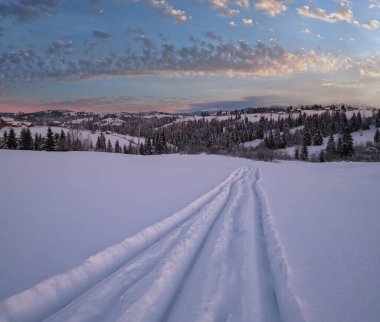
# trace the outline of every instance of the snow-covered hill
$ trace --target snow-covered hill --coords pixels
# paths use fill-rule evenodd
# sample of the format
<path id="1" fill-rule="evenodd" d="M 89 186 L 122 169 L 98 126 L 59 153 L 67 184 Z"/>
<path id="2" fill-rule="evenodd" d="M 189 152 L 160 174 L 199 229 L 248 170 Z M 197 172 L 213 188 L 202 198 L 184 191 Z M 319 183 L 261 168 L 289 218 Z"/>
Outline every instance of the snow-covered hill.
<path id="1" fill-rule="evenodd" d="M 362 163 L 338 163 L 316 164 L 297 162 L 264 163 L 235 158 L 200 155 L 196 156 L 167 155 L 149 157 L 85 152 L 56 153 L 0 150 L 0 208 L 0 278 L 0 321 L 158 321 L 164 319 L 171 321 L 212 321 L 217 320 L 240 321 L 377 321 L 380 311 L 378 298 L 380 265 L 380 224 L 378 190 L 380 179 L 380 164 Z"/>
<path id="2" fill-rule="evenodd" d="M 101 132 L 96 132 L 94 133 L 88 130 L 82 130 L 70 129 L 62 127 L 53 126 L 51 129 L 54 133 L 60 134 L 63 129 L 66 135 L 71 131 L 71 135 L 77 137 L 81 140 L 87 140 L 88 142 L 92 142 L 95 147 L 98 138 Z M 126 145 L 127 148 L 131 142 L 132 145 L 136 145 L 138 141 L 138 137 L 133 136 L 129 135 L 124 135 L 117 133 L 110 132 L 108 133 L 104 133 L 107 142 L 109 139 L 113 147 L 118 139 L 120 146 Z M 30 130 L 33 136 L 36 134 L 40 134 L 43 136 L 47 135 L 48 126 L 37 126 L 35 127 L 30 127 Z M 0 129 L 0 135 L 2 136 L 5 131 L 9 134 L 10 127 L 4 127 Z M 14 130 L 17 138 L 18 136 L 19 138 L 22 127 L 15 127 Z M 140 137 L 140 142 L 144 143 L 146 138 Z"/>

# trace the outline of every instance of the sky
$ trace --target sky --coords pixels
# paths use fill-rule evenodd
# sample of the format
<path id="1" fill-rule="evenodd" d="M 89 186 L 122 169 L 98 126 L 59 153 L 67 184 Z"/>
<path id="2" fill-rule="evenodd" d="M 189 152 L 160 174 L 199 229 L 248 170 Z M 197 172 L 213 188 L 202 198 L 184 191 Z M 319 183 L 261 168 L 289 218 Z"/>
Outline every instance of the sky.
<path id="1" fill-rule="evenodd" d="M 290 105 L 348 103 L 380 107 L 380 0 L 138 0 L 0 0 L 0 112 L 26 112 L 48 109 L 68 109 L 76 111 L 113 112 L 159 111 L 164 112 L 196 111 L 205 109 L 250 107 L 283 104 Z"/>

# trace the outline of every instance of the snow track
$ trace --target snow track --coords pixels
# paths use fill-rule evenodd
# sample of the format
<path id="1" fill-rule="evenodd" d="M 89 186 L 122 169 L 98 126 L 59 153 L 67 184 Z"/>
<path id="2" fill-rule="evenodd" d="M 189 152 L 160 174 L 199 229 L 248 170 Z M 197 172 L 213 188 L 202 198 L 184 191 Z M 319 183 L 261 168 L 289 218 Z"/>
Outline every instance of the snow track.
<path id="1" fill-rule="evenodd" d="M 271 322 L 303 320 L 299 307 L 287 284 L 286 265 L 269 219 L 264 196 L 258 184 L 260 174 L 258 169 L 242 168 L 232 173 L 224 182 L 179 212 L 90 258 L 80 266 L 64 274 L 53 277 L 0 303 L 0 321 L 116 321 L 256 321 Z"/>

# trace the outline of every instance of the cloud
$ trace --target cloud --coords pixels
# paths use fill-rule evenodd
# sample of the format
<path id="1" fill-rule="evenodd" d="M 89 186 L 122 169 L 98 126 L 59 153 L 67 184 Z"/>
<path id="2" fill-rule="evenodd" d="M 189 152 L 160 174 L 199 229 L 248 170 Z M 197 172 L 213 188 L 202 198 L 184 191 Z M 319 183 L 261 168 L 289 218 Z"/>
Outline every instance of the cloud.
<path id="1" fill-rule="evenodd" d="M 380 78 L 380 58 L 378 57 L 370 57 L 366 59 L 357 63 L 359 66 L 359 72 L 361 76 L 373 78 Z"/>
<path id="2" fill-rule="evenodd" d="M 350 7 L 351 5 L 350 0 L 336 0 L 336 2 L 338 2 L 340 6 L 345 7 Z"/>
<path id="3" fill-rule="evenodd" d="M 255 6 L 257 9 L 264 10 L 269 16 L 274 17 L 275 17 L 281 14 L 282 12 L 287 10 L 287 6 L 285 4 L 286 0 L 258 0 L 258 2 L 256 2 Z"/>
<path id="4" fill-rule="evenodd" d="M 326 83 L 321 83 L 322 87 L 328 87 L 342 89 L 352 89 L 362 87 L 364 86 L 358 83 L 346 83 L 328 82 L 324 82 Z"/>
<path id="5" fill-rule="evenodd" d="M 374 30 L 379 28 L 380 23 L 376 20 L 372 20 L 372 21 L 367 22 L 362 25 L 362 27 L 367 29 Z"/>
<path id="6" fill-rule="evenodd" d="M 94 50 L 96 48 L 97 44 L 96 42 L 92 41 L 85 41 L 84 44 L 85 48 L 84 46 L 83 53 L 87 55 L 88 54 Z"/>
<path id="7" fill-rule="evenodd" d="M 210 31 L 206 31 L 204 34 L 205 37 L 212 40 L 218 40 L 216 41 L 222 42 L 222 36 L 216 34 Z"/>
<path id="8" fill-rule="evenodd" d="M 62 0 L 21 0 L 18 2 L 24 5 L 34 6 L 39 6 L 56 7 L 62 3 Z"/>
<path id="9" fill-rule="evenodd" d="M 48 54 L 51 55 L 56 55 L 62 53 L 64 50 L 66 54 L 72 52 L 73 50 L 73 45 L 72 41 L 57 40 L 50 45 L 47 51 Z"/>
<path id="10" fill-rule="evenodd" d="M 106 12 L 104 10 L 100 9 L 95 11 L 94 10 L 94 15 L 101 17 L 105 17 L 106 16 Z"/>
<path id="11" fill-rule="evenodd" d="M 239 10 L 235 9 L 231 9 L 228 5 L 229 0 L 210 0 L 209 3 L 209 7 L 222 13 L 223 15 L 228 16 L 235 16 L 239 14 L 240 12 Z"/>
<path id="12" fill-rule="evenodd" d="M 324 21 L 330 23 L 336 23 L 342 21 L 352 24 L 356 25 L 357 27 L 361 27 L 372 30 L 379 28 L 379 22 L 376 20 L 374 20 L 364 23 L 361 25 L 359 21 L 354 19 L 353 11 L 349 8 L 346 7 L 349 6 L 349 2 L 345 1 L 339 4 L 344 7 L 342 10 L 335 12 L 327 13 L 325 9 L 319 8 L 311 9 L 308 5 L 297 8 L 297 13 L 307 18 L 316 19 Z"/>
<path id="13" fill-rule="evenodd" d="M 351 59 L 353 58 L 347 57 L 346 57 L 343 62 L 344 67 L 347 69 L 351 69 L 353 67 L 354 63 L 355 62 Z"/>
<path id="14" fill-rule="evenodd" d="M 330 23 L 335 23 L 339 21 L 345 21 L 349 23 L 353 23 L 353 13 L 351 9 L 344 9 L 340 11 L 331 13 L 327 13 L 325 9 L 319 8 L 315 8 L 313 11 L 308 5 L 297 8 L 298 15 L 299 14 L 307 18 L 309 18 L 321 20 Z"/>
<path id="15" fill-rule="evenodd" d="M 253 20 L 251 19 L 247 19 L 243 18 L 242 20 L 243 24 L 250 26 L 254 25 L 253 24 Z"/>
<path id="16" fill-rule="evenodd" d="M 372 8 L 370 9 L 375 8 L 380 9 L 380 0 L 370 0 L 370 3 L 369 8 Z"/>
<path id="17" fill-rule="evenodd" d="M 131 35 L 137 35 L 139 36 L 144 35 L 143 29 L 142 31 L 140 28 L 130 27 L 128 27 L 126 30 L 126 34 L 130 36 Z"/>
<path id="18" fill-rule="evenodd" d="M 3 91 L 7 86 L 15 87 L 30 82 L 36 82 L 44 80 L 67 80 L 94 79 L 120 76 L 133 77 L 147 75 L 156 75 L 170 77 L 192 75 L 220 75 L 249 77 L 260 76 L 265 77 L 283 75 L 289 75 L 311 71 L 327 73 L 338 69 L 343 66 L 337 55 L 326 52 L 306 51 L 292 52 L 287 50 L 275 43 L 268 45 L 258 41 L 254 46 L 242 41 L 220 41 L 216 42 L 212 39 L 205 39 L 197 43 L 193 43 L 187 46 L 178 46 L 168 43 L 160 45 L 146 37 L 136 37 L 130 47 L 126 46 L 125 51 L 109 53 L 108 56 L 92 57 L 85 55 L 79 58 L 75 55 L 69 55 L 73 49 L 72 43 L 60 40 L 53 43 L 49 48 L 49 58 L 38 55 L 33 51 L 11 51 L 4 53 L 0 56 L 0 86 Z"/>
<path id="19" fill-rule="evenodd" d="M 104 39 L 110 38 L 112 35 L 109 33 L 101 31 L 96 30 L 92 32 L 92 35 L 97 38 Z"/>
<path id="20" fill-rule="evenodd" d="M 185 23 L 183 22 L 187 22 L 191 20 L 191 16 L 187 16 L 185 11 L 177 9 L 176 9 L 167 3 L 167 1 L 163 0 L 146 0 L 150 5 L 158 9 L 164 14 L 169 16 L 173 18 L 175 21 Z"/>
<path id="21" fill-rule="evenodd" d="M 61 4 L 63 0 L 20 0 L 16 2 L 10 3 L 0 4 L 0 16 L 5 17 L 9 16 L 13 16 L 22 21 L 27 21 L 40 16 L 42 12 L 50 12 Z"/>
<path id="22" fill-rule="evenodd" d="M 250 1 L 248 0 L 229 0 L 229 2 L 238 6 L 242 8 L 248 9 L 250 6 Z"/>

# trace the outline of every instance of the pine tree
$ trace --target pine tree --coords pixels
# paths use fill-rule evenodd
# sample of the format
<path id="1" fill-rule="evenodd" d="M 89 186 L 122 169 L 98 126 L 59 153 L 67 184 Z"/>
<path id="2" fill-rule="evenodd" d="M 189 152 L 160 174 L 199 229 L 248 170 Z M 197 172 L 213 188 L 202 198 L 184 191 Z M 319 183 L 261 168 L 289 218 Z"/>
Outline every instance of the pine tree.
<path id="1" fill-rule="evenodd" d="M 54 139 L 54 134 L 50 127 L 48 127 L 46 139 L 44 149 L 47 151 L 54 151 L 56 143 Z"/>
<path id="2" fill-rule="evenodd" d="M 270 130 L 269 135 L 270 136 L 267 136 L 264 140 L 266 147 L 270 149 L 274 149 L 275 147 L 275 143 L 273 134 L 272 130 Z"/>
<path id="3" fill-rule="evenodd" d="M 4 131 L 3 135 L 3 139 L 2 143 L 3 141 L 3 146 L 5 147 L 7 141 L 8 135 L 7 131 Z"/>
<path id="4" fill-rule="evenodd" d="M 121 153 L 121 148 L 118 140 L 116 140 L 115 145 L 115 153 Z"/>
<path id="5" fill-rule="evenodd" d="M 100 136 L 98 136 L 95 149 L 97 151 L 105 152 L 107 148 L 106 143 L 106 139 L 103 133 L 101 133 Z"/>
<path id="6" fill-rule="evenodd" d="M 158 135 L 156 150 L 158 154 L 167 153 L 167 147 L 166 136 L 165 131 L 161 131 Z M 214 138 L 215 137 L 211 134 L 210 133 L 209 140 L 211 140 L 210 143 L 212 145 L 215 143 Z"/>
<path id="7" fill-rule="evenodd" d="M 7 138 L 6 144 L 6 148 L 9 149 L 17 149 L 17 141 L 15 133 L 13 128 L 11 128 L 9 132 L 9 134 Z"/>
<path id="8" fill-rule="evenodd" d="M 350 124 L 353 131 L 355 131 L 359 129 L 358 124 L 356 113 L 354 112 L 350 120 Z"/>
<path id="9" fill-rule="evenodd" d="M 359 111 L 357 115 L 357 119 L 358 129 L 361 129 L 363 125 L 362 117 L 360 111 Z"/>
<path id="10" fill-rule="evenodd" d="M 298 160 L 300 159 L 300 153 L 298 145 L 295 149 L 294 156 L 295 159 Z"/>
<path id="11" fill-rule="evenodd" d="M 336 147 L 336 150 L 337 154 L 341 155 L 342 151 L 343 141 L 341 136 L 339 136 Z"/>
<path id="12" fill-rule="evenodd" d="M 318 129 L 315 134 L 314 139 L 314 144 L 315 146 L 319 146 L 323 144 L 323 137 L 322 133 L 320 129 Z"/>
<path id="13" fill-rule="evenodd" d="M 148 155 L 152 155 L 153 152 L 152 149 L 151 139 L 148 137 L 145 141 L 145 145 L 144 149 L 146 154 Z"/>
<path id="14" fill-rule="evenodd" d="M 35 133 L 34 140 L 34 145 L 33 147 L 35 151 L 41 151 L 43 147 L 43 140 L 41 134 Z"/>
<path id="15" fill-rule="evenodd" d="M 281 136 L 280 129 L 277 127 L 275 131 L 274 138 L 274 145 L 275 149 L 278 149 L 283 147 L 282 137 Z"/>
<path id="16" fill-rule="evenodd" d="M 66 141 L 67 145 L 67 149 L 68 151 L 72 151 L 73 148 L 71 135 L 69 131 L 67 134 L 66 140 L 67 142 Z"/>
<path id="17" fill-rule="evenodd" d="M 379 129 L 377 129 L 374 136 L 374 142 L 376 145 L 380 143 L 380 133 Z"/>
<path id="18" fill-rule="evenodd" d="M 380 108 L 377 113 L 375 121 L 375 125 L 377 128 L 380 127 Z"/>
<path id="19" fill-rule="evenodd" d="M 213 147 L 216 143 L 215 138 L 213 134 L 209 134 L 207 143 L 206 147 L 208 148 Z M 163 144 L 162 140 L 159 140 L 159 146 L 160 151 L 164 151 L 163 150 Z M 164 152 L 160 152 L 162 153 Z"/>
<path id="20" fill-rule="evenodd" d="M 123 153 L 126 154 L 128 153 L 126 145 L 124 143 L 123 148 Z"/>
<path id="21" fill-rule="evenodd" d="M 328 141 L 326 149 L 326 159 L 330 161 L 334 159 L 336 154 L 336 147 L 335 143 L 334 136 L 331 134 Z"/>
<path id="22" fill-rule="evenodd" d="M 57 150 L 60 151 L 67 151 L 67 142 L 65 133 L 62 129 L 61 132 L 57 142 Z"/>
<path id="23" fill-rule="evenodd" d="M 300 155 L 300 159 L 304 161 L 307 161 L 308 159 L 308 149 L 306 144 L 304 141 Z"/>
<path id="24" fill-rule="evenodd" d="M 310 130 L 305 126 L 303 133 L 303 144 L 307 146 L 310 146 L 312 142 Z"/>
<path id="25" fill-rule="evenodd" d="M 288 123 L 285 123 L 285 125 L 283 131 L 282 138 L 283 148 L 286 148 L 288 145 L 290 140 L 290 136 L 291 137 L 289 128 Z"/>
<path id="26" fill-rule="evenodd" d="M 101 151 L 101 144 L 100 135 L 99 137 L 98 135 L 96 144 L 95 149 L 97 151 Z"/>
<path id="27" fill-rule="evenodd" d="M 128 154 L 133 154 L 133 149 L 132 144 L 133 143 L 129 142 L 128 150 Z"/>
<path id="28" fill-rule="evenodd" d="M 354 152 L 353 144 L 353 140 L 351 134 L 351 132 L 349 126 L 346 126 L 344 129 L 342 141 L 342 149 L 341 154 L 343 157 L 347 157 L 352 155 Z"/>
<path id="29" fill-rule="evenodd" d="M 33 139 L 29 128 L 22 128 L 20 135 L 19 141 L 20 149 L 23 150 L 29 150 L 33 149 Z"/>
<path id="30" fill-rule="evenodd" d="M 113 152 L 113 149 L 112 144 L 110 140 L 110 138 L 107 143 L 106 152 Z"/>
<path id="31" fill-rule="evenodd" d="M 322 149 L 319 154 L 319 161 L 322 163 L 326 161 L 325 156 L 324 150 Z"/>

